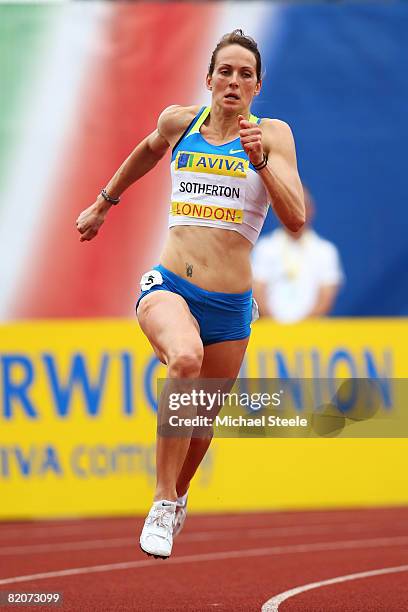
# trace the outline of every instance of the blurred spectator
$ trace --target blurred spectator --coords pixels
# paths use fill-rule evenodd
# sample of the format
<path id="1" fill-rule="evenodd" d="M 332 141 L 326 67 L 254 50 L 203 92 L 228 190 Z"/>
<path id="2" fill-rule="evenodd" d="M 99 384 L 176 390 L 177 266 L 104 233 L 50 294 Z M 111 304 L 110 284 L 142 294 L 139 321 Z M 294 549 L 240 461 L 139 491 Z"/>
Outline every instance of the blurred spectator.
<path id="1" fill-rule="evenodd" d="M 287 323 L 296 322 L 306 318 L 324 316 L 331 311 L 340 285 L 344 278 L 337 248 L 330 242 L 320 237 L 310 226 L 314 213 L 314 205 L 310 193 L 304 188 L 306 212 L 306 222 L 302 229 L 296 233 L 282 228 L 277 229 L 259 240 L 253 251 L 253 258 L 254 296 L 258 303 L 260 316 L 268 316 L 280 322 Z"/>

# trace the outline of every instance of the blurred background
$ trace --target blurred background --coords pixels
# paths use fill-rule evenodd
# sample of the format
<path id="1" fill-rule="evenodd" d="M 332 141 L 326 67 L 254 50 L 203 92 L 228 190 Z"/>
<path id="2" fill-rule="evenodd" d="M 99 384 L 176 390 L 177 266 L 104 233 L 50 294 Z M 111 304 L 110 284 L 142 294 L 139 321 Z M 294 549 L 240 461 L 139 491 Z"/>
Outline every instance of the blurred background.
<path id="1" fill-rule="evenodd" d="M 338 274 L 326 282 L 337 287 L 329 308 L 293 325 L 282 325 L 271 315 L 256 323 L 242 374 L 249 377 L 295 376 L 320 378 L 341 377 L 405 378 L 408 351 L 407 198 L 406 186 L 408 7 L 405 2 L 209 2 L 205 3 L 77 2 L 0 4 L 0 472 L 1 518 L 139 513 L 149 506 L 154 479 L 155 379 L 164 373 L 139 330 L 133 313 L 141 274 L 157 263 L 166 230 L 170 188 L 169 157 L 125 194 L 120 205 L 111 210 L 97 240 L 80 245 L 74 222 L 82 209 L 89 205 L 134 146 L 155 127 L 158 115 L 168 104 L 207 104 L 205 77 L 211 52 L 222 34 L 239 27 L 258 41 L 265 71 L 262 93 L 251 110 L 259 116 L 276 117 L 289 123 L 295 135 L 300 175 L 314 202 L 313 230 L 337 250 Z M 399 469 L 408 447 L 405 440 L 217 440 L 197 479 L 190 506 L 199 511 L 399 504 L 408 502 L 407 476 Z M 265 241 L 278 224 L 270 212 L 262 234 Z M 255 491 L 261 469 L 272 486 Z M 285 273 L 296 277 L 300 263 L 292 260 Z M 242 482 L 252 483 L 242 494 Z"/>

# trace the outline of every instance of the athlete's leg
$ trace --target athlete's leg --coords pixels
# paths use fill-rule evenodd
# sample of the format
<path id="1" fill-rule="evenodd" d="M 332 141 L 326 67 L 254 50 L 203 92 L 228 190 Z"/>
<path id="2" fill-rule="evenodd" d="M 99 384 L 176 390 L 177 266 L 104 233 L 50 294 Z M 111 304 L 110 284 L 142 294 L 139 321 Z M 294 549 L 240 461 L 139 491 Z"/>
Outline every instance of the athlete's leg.
<path id="1" fill-rule="evenodd" d="M 221 342 L 204 347 L 204 356 L 199 377 L 202 378 L 223 378 L 235 380 L 238 375 L 248 343 L 249 337 L 241 340 Z M 207 451 L 212 439 L 212 433 L 209 433 L 207 437 L 192 437 L 190 443 L 187 454 L 177 480 L 177 495 L 180 497 L 186 493 L 190 482 Z"/>
<path id="2" fill-rule="evenodd" d="M 173 379 L 194 378 L 199 376 L 203 359 L 203 347 L 199 333 L 199 326 L 190 311 L 184 299 L 178 295 L 164 290 L 160 290 L 144 297 L 140 302 L 137 311 L 138 320 L 143 331 L 149 340 L 159 359 L 168 366 L 168 377 Z M 189 437 L 165 437 L 158 434 L 157 438 L 156 461 L 157 481 L 155 500 L 166 499 L 172 501 L 177 499 L 176 481 L 185 460 L 190 441 Z M 159 401 L 159 411 L 167 408 L 160 403 L 167 401 L 163 394 Z"/>

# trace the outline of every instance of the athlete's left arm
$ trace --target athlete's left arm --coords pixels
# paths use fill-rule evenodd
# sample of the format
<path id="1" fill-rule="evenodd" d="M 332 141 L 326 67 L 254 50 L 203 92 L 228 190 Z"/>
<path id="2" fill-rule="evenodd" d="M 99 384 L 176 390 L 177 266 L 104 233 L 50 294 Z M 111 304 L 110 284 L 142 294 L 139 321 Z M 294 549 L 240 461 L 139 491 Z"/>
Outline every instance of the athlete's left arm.
<path id="1" fill-rule="evenodd" d="M 262 127 L 262 142 L 264 151 L 268 158 L 267 166 L 263 169 L 259 173 L 271 198 L 273 209 L 282 223 L 292 231 L 298 231 L 305 222 L 305 208 L 302 184 L 298 172 L 294 139 L 290 127 L 282 120 L 264 120 Z"/>
<path id="2" fill-rule="evenodd" d="M 259 165 L 265 153 L 268 159 L 267 165 L 258 172 L 264 183 L 270 197 L 273 208 L 281 222 L 292 231 L 296 232 L 302 227 L 305 221 L 305 209 L 302 185 L 298 173 L 295 146 L 293 136 L 290 128 L 285 122 L 278 120 L 264 119 L 260 125 L 255 125 L 247 121 L 239 115 L 240 135 L 242 144 L 252 164 Z"/>

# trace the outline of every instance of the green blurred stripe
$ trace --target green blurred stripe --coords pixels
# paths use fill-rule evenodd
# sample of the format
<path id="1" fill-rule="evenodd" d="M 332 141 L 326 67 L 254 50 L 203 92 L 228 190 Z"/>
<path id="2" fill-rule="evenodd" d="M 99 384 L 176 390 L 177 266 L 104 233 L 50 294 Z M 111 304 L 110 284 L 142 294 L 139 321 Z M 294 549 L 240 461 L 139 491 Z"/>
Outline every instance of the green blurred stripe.
<path id="1" fill-rule="evenodd" d="M 48 33 L 52 27 L 58 6 L 54 5 L 0 5 L 0 181 L 0 189 L 3 184 L 13 162 L 13 158 L 23 134 L 24 126 L 23 117 L 29 110 L 32 93 L 32 84 L 41 69 L 41 63 L 47 48 Z"/>

